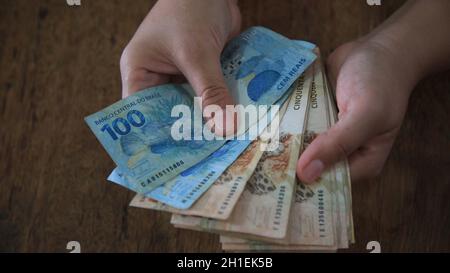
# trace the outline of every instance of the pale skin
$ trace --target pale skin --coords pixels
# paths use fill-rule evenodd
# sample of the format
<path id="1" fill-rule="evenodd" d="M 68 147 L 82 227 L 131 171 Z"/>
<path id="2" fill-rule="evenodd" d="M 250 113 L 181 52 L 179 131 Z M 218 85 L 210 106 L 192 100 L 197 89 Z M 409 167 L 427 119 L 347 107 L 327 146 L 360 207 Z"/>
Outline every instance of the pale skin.
<path id="1" fill-rule="evenodd" d="M 388 156 L 403 121 L 410 95 L 418 81 L 430 73 L 450 68 L 450 0 L 410 0 L 405 5 L 383 24 L 366 36 L 343 45 L 334 51 L 327 61 L 328 74 L 335 90 L 339 112 L 339 121 L 329 130 L 315 139 L 302 154 L 297 164 L 297 175 L 303 182 L 312 183 L 327 169 L 344 158 L 349 158 L 352 180 L 368 179 L 379 175 Z M 218 105 L 223 108 L 233 104 L 222 75 L 219 59 L 226 42 L 240 32 L 241 16 L 236 0 L 160 0 L 151 10 L 124 51 L 121 60 L 121 69 L 124 97 L 142 89 L 170 82 L 176 82 L 185 78 L 193 87 L 196 93 L 203 98 L 203 106 Z"/>

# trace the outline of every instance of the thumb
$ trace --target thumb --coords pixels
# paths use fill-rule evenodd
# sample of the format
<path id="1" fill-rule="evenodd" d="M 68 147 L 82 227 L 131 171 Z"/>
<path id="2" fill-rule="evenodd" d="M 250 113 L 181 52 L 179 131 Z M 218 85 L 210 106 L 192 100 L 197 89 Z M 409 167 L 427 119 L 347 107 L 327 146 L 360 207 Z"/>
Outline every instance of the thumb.
<path id="1" fill-rule="evenodd" d="M 369 126 L 370 122 L 364 118 L 365 116 L 360 113 L 351 113 L 343 115 L 342 119 L 326 132 L 318 136 L 306 149 L 302 154 L 297 165 L 297 175 L 303 182 L 310 183 L 314 182 L 321 176 L 324 171 L 340 161 L 346 158 L 361 146 L 369 137 L 373 129 Z"/>
<path id="2" fill-rule="evenodd" d="M 213 106 L 221 110 L 222 118 L 214 119 L 214 123 L 207 123 L 213 126 L 214 132 L 218 135 L 224 136 L 234 133 L 236 129 L 236 118 L 234 114 L 233 115 L 227 114 L 225 110 L 227 105 L 233 106 L 234 102 L 229 92 L 223 76 L 223 74 L 220 63 L 220 52 L 216 52 L 212 50 L 208 50 L 201 53 L 197 48 L 196 53 L 188 54 L 185 58 L 181 58 L 178 63 L 179 68 L 189 82 L 192 86 L 197 95 L 202 97 L 203 110 L 209 106 Z M 214 110 L 215 114 L 219 114 L 216 110 Z"/>

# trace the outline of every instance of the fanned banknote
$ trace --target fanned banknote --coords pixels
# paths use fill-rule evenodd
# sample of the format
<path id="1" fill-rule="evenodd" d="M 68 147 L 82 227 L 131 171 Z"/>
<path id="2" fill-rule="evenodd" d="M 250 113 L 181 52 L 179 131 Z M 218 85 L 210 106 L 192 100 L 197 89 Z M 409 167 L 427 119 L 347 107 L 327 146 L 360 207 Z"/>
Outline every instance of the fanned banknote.
<path id="1" fill-rule="evenodd" d="M 230 140 L 224 145 L 201 162 L 179 174 L 176 178 L 169 181 L 146 194 L 145 196 L 166 204 L 178 209 L 188 209 L 220 176 L 250 144 L 251 140 Z M 108 179 L 122 185 L 124 180 L 122 176 L 117 174 L 118 170 L 115 170 Z M 116 179 L 120 176 L 122 179 Z"/>
<path id="2" fill-rule="evenodd" d="M 354 243 L 355 239 L 353 221 L 352 206 L 351 183 L 349 164 L 347 160 L 338 163 L 335 168 L 336 178 L 337 185 L 340 190 L 339 198 L 345 201 L 340 201 L 341 207 L 341 218 L 344 217 L 345 218 L 340 221 L 345 222 L 346 229 L 344 228 L 346 234 L 346 238 L 342 240 L 341 247 L 345 249 L 348 245 L 348 241 L 350 243 Z M 336 103 L 335 99 L 334 94 L 330 86 L 327 78 L 324 72 L 325 71 L 322 64 L 322 69 L 324 84 L 324 88 L 326 92 L 328 99 L 328 105 L 329 109 L 330 121 L 331 126 L 337 122 L 337 112 Z M 319 57 L 321 52 L 317 51 Z"/>
<path id="3" fill-rule="evenodd" d="M 169 181 L 144 195 L 138 196 L 133 200 L 132 205 L 175 212 L 182 208 L 182 214 L 189 214 L 195 211 L 200 213 L 200 211 L 193 210 L 186 211 L 209 187 L 216 179 L 235 158 L 248 143 L 244 141 L 239 142 L 235 141 L 231 141 L 199 163 L 188 169 Z M 268 117 L 262 116 L 258 122 L 257 126 L 252 127 L 247 133 L 245 139 L 255 139 L 255 132 L 263 141 L 267 141 L 276 125 L 272 125 L 269 133 L 263 133 L 265 128 L 272 120 L 278 109 L 271 107 L 267 115 Z M 123 172 L 117 167 L 107 179 L 111 181 L 126 187 L 130 186 Z M 294 86 L 289 89 L 274 105 L 285 105 L 284 112 L 288 106 L 284 102 L 289 98 Z M 314 45 L 305 41 L 295 41 L 295 44 L 308 50 L 312 50 Z M 236 149 L 229 149 L 230 146 Z M 228 214 L 222 214 L 221 217 Z M 158 204 L 160 202 L 165 204 Z"/>
<path id="4" fill-rule="evenodd" d="M 179 210 L 142 195 L 136 195 L 131 202 L 129 206 L 166 211 L 178 214 L 196 216 L 206 217 L 214 219 L 227 219 L 231 213 L 244 188 L 247 181 L 253 172 L 262 154 L 261 144 L 261 140 L 255 140 L 248 148 L 214 183 L 208 191 L 196 201 L 192 207 L 186 210 Z"/>
<path id="5" fill-rule="evenodd" d="M 198 199 L 191 208 L 184 210 L 180 210 L 151 198 L 151 195 L 136 195 L 131 202 L 129 206 L 166 211 L 178 214 L 204 217 L 223 220 L 229 217 L 243 190 L 244 190 L 246 183 L 252 174 L 263 153 L 263 140 L 255 140 L 239 157 L 212 185 L 205 194 Z M 287 104 L 280 110 L 279 115 L 282 117 L 287 108 Z"/>
<path id="6" fill-rule="evenodd" d="M 185 105 L 191 109 L 194 107 L 192 89 L 186 85 L 169 84 L 141 91 L 85 118 L 86 122 L 127 179 L 129 188 L 143 194 L 147 193 L 203 160 L 225 144 L 225 141 L 217 141 L 195 140 L 202 137 L 203 122 L 199 113 L 192 115 L 194 126 L 192 136 L 194 140 L 175 141 L 171 133 L 173 125 L 180 117 L 172 117 L 172 109 L 178 105 Z M 221 62 L 226 82 L 236 103 L 243 106 L 254 105 L 273 105 L 281 98 L 292 84 L 312 62 L 316 57 L 312 52 L 280 35 L 262 27 L 256 27 L 248 30 L 228 43 L 222 55 Z M 244 133 L 252 124 L 240 121 L 240 130 Z"/>
<path id="7" fill-rule="evenodd" d="M 171 223 L 178 227 L 228 233 L 232 232 L 274 238 L 284 238 L 286 234 L 291 204 L 295 183 L 295 171 L 304 127 L 311 81 L 312 74 L 310 70 L 296 82 L 296 87 L 290 99 L 287 111 L 280 125 L 280 136 L 276 150 L 264 153 L 254 173 L 250 178 L 245 189 L 236 205 L 232 214 L 229 219 L 222 221 L 190 216 L 173 215 Z"/>
<path id="8" fill-rule="evenodd" d="M 299 155 L 318 135 L 328 130 L 337 120 L 337 110 L 334 96 L 328 84 L 318 49 L 314 44 L 304 41 L 293 41 L 262 27 L 253 27 L 244 32 L 226 45 L 220 59 L 225 80 L 231 95 L 238 106 L 238 128 L 234 138 L 206 140 L 201 105 L 190 85 L 170 84 L 143 90 L 86 118 L 86 122 L 118 166 L 107 179 L 139 193 L 131 201 L 130 206 L 164 211 L 173 213 L 171 222 L 175 227 L 219 234 L 223 250 L 233 252 L 333 252 L 341 248 L 347 248 L 354 240 L 349 166 L 347 161 L 340 162 L 322 174 L 315 184 L 307 185 L 296 179 L 296 168 Z M 179 130 L 180 121 L 190 121 L 189 126 L 193 126 L 187 135 L 187 139 L 175 140 L 172 130 Z M 189 114 L 176 112 L 173 108 L 181 106 L 189 110 Z M 250 106 L 257 106 L 257 114 L 253 114 Z"/>
<path id="9" fill-rule="evenodd" d="M 206 216 L 211 218 L 224 219 L 228 217 L 230 210 L 226 213 L 208 215 L 208 212 L 221 211 L 211 204 L 199 210 L 195 209 L 187 210 L 194 203 L 219 175 L 223 172 L 225 167 L 228 166 L 231 158 L 240 153 L 238 149 L 232 150 L 227 154 L 221 151 L 226 149 L 232 142 L 226 145 L 211 155 L 207 158 L 156 189 L 144 195 L 136 196 L 131 203 L 132 206 L 168 211 L 188 215 L 193 215 Z M 245 139 L 254 139 L 255 131 L 262 141 L 268 141 L 277 125 L 271 124 L 271 130 L 265 133 L 262 131 L 273 119 L 270 115 L 278 114 L 272 106 L 269 110 L 267 117 L 261 117 L 256 127 L 249 129 Z M 128 186 L 128 183 L 117 167 L 107 179 L 123 186 Z M 276 105 L 284 105 L 280 116 L 282 117 L 287 107 L 286 101 L 290 96 L 295 86 L 293 84 L 290 89 L 276 102 Z M 314 47 L 314 45 L 305 41 L 294 41 L 299 46 L 311 51 Z M 210 192 L 216 192 L 226 196 L 228 191 L 214 191 L 215 186 Z M 227 201 L 227 208 L 232 208 L 235 203 Z M 236 186 L 240 189 L 241 184 L 245 184 L 248 178 Z M 264 148 L 264 143 L 258 143 L 260 149 Z M 218 194 L 213 200 L 222 200 Z M 238 181 L 242 179 L 241 175 L 237 175 Z M 219 161 L 223 164 L 214 164 Z M 239 196 L 241 191 L 238 191 L 239 194 L 232 196 Z M 231 175 L 228 171 L 225 175 Z M 237 183 L 237 181 L 232 181 L 233 183 Z M 246 172 L 250 171 L 247 168 Z"/>
<path id="10" fill-rule="evenodd" d="M 194 104 L 192 99 L 193 93 L 189 85 L 163 85 L 137 93 L 114 104 L 97 113 L 86 118 L 87 123 L 113 159 L 120 168 L 129 183 L 127 187 L 137 192 L 145 193 L 154 188 L 195 164 L 221 147 L 226 141 L 205 141 L 192 139 L 176 141 L 172 137 L 172 125 L 179 119 L 170 115 L 174 106 L 183 105 L 192 109 Z M 202 120 L 201 116 L 192 116 L 192 120 Z"/>
<path id="11" fill-rule="evenodd" d="M 264 238 L 258 241 L 252 240 L 243 241 L 241 238 L 232 238 L 226 237 L 221 239 L 230 247 L 241 244 L 245 245 L 238 250 L 287 250 L 296 246 L 302 246 L 302 248 L 316 246 L 327 247 L 327 249 L 336 249 L 335 232 L 335 218 L 333 209 L 334 197 L 333 179 L 334 179 L 333 173 L 325 172 L 315 185 L 305 185 L 297 180 L 295 195 L 292 205 L 287 237 L 277 242 L 271 240 L 272 244 L 265 242 Z M 316 135 L 325 131 L 328 127 L 328 105 L 322 83 L 321 73 L 319 65 L 314 64 L 314 74 L 310 96 L 310 102 L 305 136 L 303 140 L 303 148 L 306 148 L 308 144 L 312 142 Z M 279 246 L 285 244 L 289 246 Z"/>
<path id="12" fill-rule="evenodd" d="M 225 78 L 231 94 L 236 101 L 243 105 L 272 105 L 282 97 L 285 92 L 312 63 L 317 57 L 312 51 L 307 49 L 308 45 L 306 42 L 298 42 L 290 40 L 281 35 L 262 27 L 252 27 L 228 43 L 223 52 L 221 60 Z"/>
<path id="13" fill-rule="evenodd" d="M 353 229 L 351 213 L 351 195 L 348 188 L 350 178 L 346 161 L 336 165 L 335 167 L 324 173 L 317 183 L 313 185 L 305 185 L 298 181 L 296 195 L 291 212 L 291 217 L 288 232 L 288 236 L 277 244 L 226 236 L 221 236 L 222 249 L 228 251 L 258 251 L 307 252 L 311 251 L 318 252 L 325 252 L 334 251 L 339 248 L 347 248 L 349 241 L 353 242 Z M 320 60 L 314 64 L 315 71 L 310 98 L 311 99 L 307 125 L 307 131 L 304 141 L 305 146 L 312 142 L 316 136 L 329 128 L 336 121 L 336 109 L 333 105 L 331 95 Z"/>
<path id="14" fill-rule="evenodd" d="M 250 144 L 250 140 L 231 140 L 215 152 L 203 160 L 167 182 L 142 196 L 135 198 L 139 201 L 132 204 L 148 207 L 150 206 L 154 209 L 176 211 L 172 209 L 186 210 L 192 206 L 196 201 L 222 174 Z M 287 108 L 287 103 L 285 103 L 292 93 L 293 87 L 277 102 L 283 105 L 282 109 L 275 112 L 275 118 L 263 118 L 258 127 L 266 131 L 259 132 L 262 141 L 266 141 L 278 130 L 280 116 L 283 116 Z M 124 175 L 118 167 L 109 175 L 108 180 L 125 187 L 129 187 L 129 183 Z M 267 114 L 269 117 L 275 109 L 272 107 Z M 215 207 L 209 204 L 208 211 L 213 211 Z M 258 143 L 258 148 L 263 149 L 263 143 Z M 218 200 L 222 200 L 219 196 L 215 196 Z M 160 202 L 171 207 L 158 204 Z M 273 120 L 269 127 L 266 125 Z M 192 211 L 180 214 L 191 213 Z M 226 194 L 223 190 L 221 194 Z M 148 197 L 146 204 L 145 201 Z"/>

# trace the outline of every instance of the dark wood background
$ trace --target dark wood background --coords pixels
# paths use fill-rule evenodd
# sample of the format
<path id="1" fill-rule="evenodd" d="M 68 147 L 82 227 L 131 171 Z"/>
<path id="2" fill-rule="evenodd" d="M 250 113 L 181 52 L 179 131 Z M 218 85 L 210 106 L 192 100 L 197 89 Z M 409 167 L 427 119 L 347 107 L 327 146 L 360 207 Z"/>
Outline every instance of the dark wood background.
<path id="1" fill-rule="evenodd" d="M 0 252 L 66 252 L 67 241 L 80 241 L 83 252 L 220 252 L 218 236 L 175 229 L 169 223 L 169 214 L 127 207 L 133 193 L 106 182 L 105 178 L 115 166 L 83 121 L 84 117 L 120 99 L 121 87 L 118 62 L 122 50 L 154 2 L 147 0 L 82 0 L 82 7 L 70 8 L 64 0 L 0 0 Z M 435 252 L 450 251 L 450 158 L 450 72 L 426 78 L 416 89 L 402 130 L 381 178 L 353 184 L 353 207 L 357 242 L 349 251 L 366 252 L 366 244 L 373 240 L 380 241 L 383 252 Z M 241 0 L 244 28 L 253 25 L 264 25 L 290 37 L 308 39 L 318 44 L 326 56 L 339 45 L 366 33 L 382 22 L 405 2 L 383 0 L 380 7 L 369 7 L 364 0 L 333 0 L 263 1 Z"/>

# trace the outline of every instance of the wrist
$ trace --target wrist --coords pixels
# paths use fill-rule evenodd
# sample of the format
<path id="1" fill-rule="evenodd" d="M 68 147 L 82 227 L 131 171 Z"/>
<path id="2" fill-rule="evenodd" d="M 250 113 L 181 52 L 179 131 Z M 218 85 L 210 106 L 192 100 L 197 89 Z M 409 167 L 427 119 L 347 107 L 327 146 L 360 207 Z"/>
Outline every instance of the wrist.
<path id="1" fill-rule="evenodd" d="M 375 41 L 393 52 L 395 60 L 399 62 L 402 73 L 408 74 L 414 84 L 429 74 L 449 67 L 450 63 L 450 37 L 447 29 L 450 22 L 449 11 L 450 13 L 450 2 L 447 0 L 436 0 L 432 1 L 418 0 L 410 0 L 405 5 L 383 24 L 365 38 L 371 41 Z"/>
<path id="2" fill-rule="evenodd" d="M 389 63 L 393 66 L 393 71 L 396 71 L 396 78 L 401 87 L 401 90 L 405 90 L 407 96 L 409 96 L 415 86 L 426 74 L 426 69 L 422 62 L 422 55 L 421 48 L 416 45 L 416 41 L 409 39 L 398 34 L 403 32 L 395 28 L 391 29 L 387 29 L 379 31 L 363 38 L 364 42 L 370 47 L 375 48 L 383 52 L 382 56 L 389 59 Z"/>

